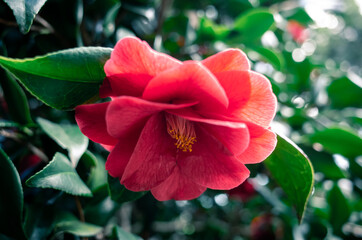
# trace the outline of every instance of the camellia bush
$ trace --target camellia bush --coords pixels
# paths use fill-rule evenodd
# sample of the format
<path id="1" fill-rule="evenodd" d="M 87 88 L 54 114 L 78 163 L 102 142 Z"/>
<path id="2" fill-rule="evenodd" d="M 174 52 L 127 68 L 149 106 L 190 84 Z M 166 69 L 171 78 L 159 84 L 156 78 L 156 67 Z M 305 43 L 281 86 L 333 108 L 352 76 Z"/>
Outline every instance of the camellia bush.
<path id="1" fill-rule="evenodd" d="M 362 5 L 355 0 L 329 2 L 245 0 L 172 1 L 166 0 L 64 0 L 0 0 L 0 239 L 115 239 L 122 240 L 145 239 L 211 239 L 230 240 L 253 239 L 358 239 L 362 237 L 361 217 L 362 163 L 362 79 L 361 56 L 358 51 L 362 46 L 359 37 L 362 33 Z"/>

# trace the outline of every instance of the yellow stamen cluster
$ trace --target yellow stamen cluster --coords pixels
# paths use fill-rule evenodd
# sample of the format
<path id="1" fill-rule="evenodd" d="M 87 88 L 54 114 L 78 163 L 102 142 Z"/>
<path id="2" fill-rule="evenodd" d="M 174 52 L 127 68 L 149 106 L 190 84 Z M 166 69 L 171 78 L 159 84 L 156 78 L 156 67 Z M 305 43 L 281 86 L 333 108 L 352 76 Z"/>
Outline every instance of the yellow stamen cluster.
<path id="1" fill-rule="evenodd" d="M 176 140 L 175 146 L 184 152 L 192 152 L 192 145 L 197 141 L 193 123 L 183 118 L 173 115 L 169 114 L 168 113 L 166 117 L 167 123 L 167 131 L 170 136 L 174 139 Z"/>

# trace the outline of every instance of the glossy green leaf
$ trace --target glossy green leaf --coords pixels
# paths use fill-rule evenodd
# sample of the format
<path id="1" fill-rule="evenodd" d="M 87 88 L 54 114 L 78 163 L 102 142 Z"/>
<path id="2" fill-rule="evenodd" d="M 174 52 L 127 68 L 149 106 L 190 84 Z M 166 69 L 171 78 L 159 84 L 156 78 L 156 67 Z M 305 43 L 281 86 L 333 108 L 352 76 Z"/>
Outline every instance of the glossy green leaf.
<path id="1" fill-rule="evenodd" d="M 71 214 L 66 212 L 63 212 L 58 214 L 56 223 L 54 228 L 54 232 L 57 233 L 64 232 L 83 237 L 89 237 L 94 236 L 100 232 L 102 231 L 102 227 L 93 224 L 82 222 L 75 217 L 75 216 Z"/>
<path id="2" fill-rule="evenodd" d="M 308 158 L 292 141 L 285 137 L 278 136 L 277 137 L 278 142 L 274 152 L 263 162 L 269 170 L 272 176 L 285 192 L 288 198 L 292 203 L 295 206 L 298 218 L 301 222 L 306 206 L 307 202 L 311 194 L 314 182 L 314 174 L 312 166 Z"/>
<path id="3" fill-rule="evenodd" d="M 0 65 L 16 77 L 33 95 L 46 104 L 54 108 L 61 109 L 71 109 L 78 105 L 88 102 L 96 101 L 98 98 L 99 87 L 105 76 L 103 65 L 110 56 L 112 49 L 108 48 L 94 47 L 82 47 L 57 52 L 38 57 L 26 59 L 13 59 L 0 56 Z"/>
<path id="4" fill-rule="evenodd" d="M 82 154 L 81 160 L 88 168 L 95 167 L 97 166 L 97 162 L 98 162 L 97 158 L 93 153 L 88 150 L 86 150 L 83 155 Z"/>
<path id="5" fill-rule="evenodd" d="M 319 131 L 308 137 L 312 143 L 318 143 L 322 145 L 328 152 L 333 153 L 337 153 L 349 158 L 353 158 L 362 155 L 362 139 L 356 134 L 351 131 L 336 127 L 332 128 L 327 128 L 321 131 Z"/>
<path id="6" fill-rule="evenodd" d="M 271 28 L 274 23 L 274 18 L 272 13 L 267 10 L 263 9 L 253 9 L 241 14 L 235 21 L 234 25 L 234 29 L 241 34 L 242 39 L 246 41 L 251 40 L 255 40 L 259 38 L 267 31 Z"/>
<path id="7" fill-rule="evenodd" d="M 26 124 L 33 123 L 32 119 L 30 114 L 29 107 L 26 96 L 23 90 L 14 78 L 13 78 L 2 69 L 0 69 L 0 83 L 3 90 L 5 100 L 8 106 L 9 113 L 12 120 L 17 122 L 21 124 Z"/>
<path id="8" fill-rule="evenodd" d="M 116 226 L 113 228 L 112 237 L 118 240 L 142 240 L 142 238 L 126 231 L 121 228 L 117 226 Z"/>
<path id="9" fill-rule="evenodd" d="M 125 203 L 123 202 L 133 201 L 141 197 L 147 193 L 148 192 L 133 192 L 129 190 L 128 190 L 122 185 L 120 183 L 119 179 L 111 177 L 112 176 L 108 175 L 108 186 L 111 199 L 119 203 Z"/>
<path id="10" fill-rule="evenodd" d="M 342 226 L 346 223 L 350 216 L 351 212 L 351 210 L 348 202 L 344 195 L 340 189 L 337 184 L 335 184 L 330 191 L 327 196 L 327 200 L 329 205 L 329 220 L 333 228 L 334 233 L 338 235 L 342 235 Z"/>
<path id="11" fill-rule="evenodd" d="M 60 190 L 72 195 L 83 196 L 87 196 L 89 197 L 93 195 L 90 190 L 81 179 L 73 167 L 70 162 L 64 155 L 60 153 L 56 153 L 54 157 L 50 163 L 43 169 L 34 175 L 25 182 L 30 187 L 46 188 L 50 188 Z"/>
<path id="12" fill-rule="evenodd" d="M 63 148 L 68 150 L 70 158 L 74 166 L 76 166 L 80 158 L 87 149 L 89 140 L 82 134 L 77 125 L 62 125 L 56 124 L 45 119 L 39 118 L 38 117 L 37 121 L 40 126 L 48 136 L 54 140 L 58 144 Z"/>
<path id="13" fill-rule="evenodd" d="M 26 33 L 29 31 L 34 19 L 36 15 L 42 7 L 47 0 L 4 0 L 12 10 L 22 33 Z"/>
<path id="14" fill-rule="evenodd" d="M 1 191 L 0 198 L 0 232 L 8 236 L 13 237 L 17 239 L 25 239 L 25 237 L 22 225 L 23 203 L 23 192 L 20 178 L 16 169 L 12 162 L 3 150 L 0 147 L 0 187 Z"/>

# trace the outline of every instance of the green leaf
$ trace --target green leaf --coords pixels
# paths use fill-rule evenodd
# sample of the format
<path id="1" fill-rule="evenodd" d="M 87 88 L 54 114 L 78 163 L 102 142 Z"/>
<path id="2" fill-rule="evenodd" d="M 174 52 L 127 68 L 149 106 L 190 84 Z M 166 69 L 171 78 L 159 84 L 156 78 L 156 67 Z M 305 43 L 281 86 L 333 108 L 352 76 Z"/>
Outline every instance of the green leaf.
<path id="1" fill-rule="evenodd" d="M 121 228 L 117 226 L 116 225 L 113 229 L 112 234 L 112 239 L 114 238 L 118 240 L 142 240 L 142 238 L 131 233 L 127 232 Z"/>
<path id="2" fill-rule="evenodd" d="M 54 140 L 57 144 L 63 148 L 68 150 L 70 158 L 74 166 L 76 166 L 80 158 L 87 149 L 89 140 L 82 134 L 77 125 L 62 125 L 56 124 L 45 119 L 39 118 L 38 117 L 37 121 L 40 126 L 48 136 Z"/>
<path id="3" fill-rule="evenodd" d="M 335 163 L 332 155 L 328 153 L 324 152 L 319 152 L 315 150 L 311 147 L 302 147 L 304 152 L 305 152 L 310 159 L 313 166 L 315 172 L 319 172 L 322 173 L 325 178 L 330 179 L 337 180 L 343 178 L 347 178 L 347 177 L 346 173 L 339 168 Z"/>
<path id="4" fill-rule="evenodd" d="M 87 184 L 92 191 L 92 192 L 98 189 L 98 188 L 107 184 L 107 172 L 105 169 L 105 161 L 99 156 L 96 157 L 92 154 L 95 159 L 96 163 L 96 166 L 91 169 L 87 183 Z"/>
<path id="5" fill-rule="evenodd" d="M 260 54 L 262 60 L 264 60 L 270 63 L 276 70 L 280 71 L 284 66 L 284 60 L 282 55 L 270 49 L 262 47 L 254 47 L 253 50 Z"/>
<path id="6" fill-rule="evenodd" d="M 115 31 L 116 27 L 115 20 L 121 6 L 121 3 L 119 2 L 116 4 L 111 8 L 110 8 L 105 17 L 104 20 L 103 26 L 104 30 L 104 34 L 106 37 L 110 37 Z"/>
<path id="7" fill-rule="evenodd" d="M 13 13 L 20 28 L 21 32 L 25 34 L 29 31 L 33 21 L 36 15 L 47 0 L 4 0 L 13 11 Z"/>
<path id="8" fill-rule="evenodd" d="M 334 108 L 357 107 L 361 108 L 362 106 L 361 95 L 362 97 L 362 88 L 353 82 L 348 78 L 347 77 L 343 77 L 332 81 L 332 83 L 327 87 L 327 92 L 331 102 L 331 104 Z"/>
<path id="9" fill-rule="evenodd" d="M 14 79 L 2 69 L 0 69 L 0 83 L 3 90 L 5 100 L 8 105 L 8 109 L 11 119 L 21 124 L 26 124 L 33 123 L 32 119 L 30 114 L 29 107 L 26 96 L 23 90 L 16 81 L 15 79 Z"/>
<path id="10" fill-rule="evenodd" d="M 259 39 L 265 32 L 269 30 L 274 23 L 274 18 L 272 13 L 265 9 L 253 9 L 241 14 L 235 21 L 234 26 L 234 30 L 235 30 L 243 35 L 241 36 L 244 41 L 255 40 Z"/>
<path id="11" fill-rule="evenodd" d="M 83 237 L 89 237 L 94 236 L 100 232 L 102 231 L 102 227 L 92 224 L 79 221 L 75 216 L 70 213 L 66 212 L 62 212 L 57 214 L 57 220 L 54 229 L 55 234 L 59 233 L 64 232 Z"/>
<path id="12" fill-rule="evenodd" d="M 354 158 L 361 155 L 362 143 L 362 139 L 356 134 L 351 131 L 336 127 L 331 128 L 327 128 L 321 131 L 319 131 L 308 137 L 312 143 L 318 143 L 322 145 L 328 152 L 340 154 L 348 158 Z"/>
<path id="13" fill-rule="evenodd" d="M 53 108 L 62 109 L 71 109 L 78 105 L 88 102 L 92 102 L 98 99 L 99 87 L 105 76 L 103 66 L 106 60 L 109 59 L 112 49 L 108 48 L 94 47 L 82 47 L 57 52 L 38 57 L 25 59 L 13 59 L 0 56 L 0 65 L 16 77 L 26 88 L 30 92 L 37 98 Z"/>
<path id="14" fill-rule="evenodd" d="M 25 182 L 29 187 L 50 188 L 60 190 L 72 195 L 82 196 L 86 196 L 88 197 L 92 196 L 92 193 L 79 176 L 69 161 L 64 155 L 60 153 L 56 153 L 54 157 L 50 163 L 43 169 L 34 175 Z"/>
<path id="15" fill-rule="evenodd" d="M 0 147 L 0 187 L 1 191 L 0 200 L 0 232 L 8 236 L 13 237 L 17 239 L 26 239 L 23 229 L 22 225 L 23 203 L 23 192 L 19 175 L 15 167 L 12 162 L 3 150 Z"/>
<path id="16" fill-rule="evenodd" d="M 119 179 L 111 177 L 112 176 L 108 175 L 108 187 L 111 198 L 113 200 L 119 203 L 125 203 L 123 202 L 133 201 L 141 197 L 147 193 L 148 192 L 133 192 L 129 190 L 128 190 L 122 185 L 120 183 Z"/>
<path id="17" fill-rule="evenodd" d="M 311 194 L 314 182 L 314 174 L 312 166 L 308 158 L 292 141 L 285 137 L 277 136 L 278 142 L 275 151 L 263 162 L 269 170 L 272 176 L 282 188 L 295 207 L 299 221 L 302 220 L 308 199 Z"/>
<path id="18" fill-rule="evenodd" d="M 349 218 L 351 213 L 351 209 L 349 205 L 347 200 L 340 189 L 337 184 L 335 184 L 330 191 L 327 196 L 327 201 L 329 205 L 329 220 L 333 228 L 334 233 L 338 235 L 342 235 L 342 226 L 347 222 Z"/>

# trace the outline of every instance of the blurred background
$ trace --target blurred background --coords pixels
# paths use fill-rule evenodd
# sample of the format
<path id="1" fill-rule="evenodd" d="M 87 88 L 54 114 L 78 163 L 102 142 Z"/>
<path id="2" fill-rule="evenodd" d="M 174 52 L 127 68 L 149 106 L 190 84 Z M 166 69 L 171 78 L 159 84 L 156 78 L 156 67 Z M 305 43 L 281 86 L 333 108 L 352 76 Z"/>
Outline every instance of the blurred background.
<path id="1" fill-rule="evenodd" d="M 278 100 L 278 111 L 272 127 L 276 131 L 289 137 L 310 157 L 315 173 L 315 184 L 301 225 L 291 204 L 263 164 L 249 165 L 252 177 L 237 188 L 230 191 L 208 191 L 195 200 L 158 202 L 149 193 L 134 202 L 120 204 L 109 199 L 108 195 L 101 192 L 107 178 L 103 165 L 108 153 L 95 143 L 90 143 L 89 149 L 97 156 L 100 167 L 90 172 L 84 171 L 78 166 L 81 177 L 99 188 L 94 198 L 82 200 L 86 221 L 106 228 L 105 232 L 93 236 L 94 239 L 118 239 L 115 235 L 107 234 L 107 228 L 114 224 L 145 239 L 159 240 L 210 239 L 231 240 L 254 239 L 362 239 L 362 233 L 362 139 L 362 0 L 310 0 L 288 1 L 250 0 L 120 0 L 47 0 L 35 18 L 29 32 L 25 34 L 20 31 L 13 13 L 7 4 L 0 0 L 0 55 L 15 58 L 33 57 L 59 50 L 83 46 L 94 46 L 113 47 L 117 41 L 126 36 L 136 36 L 147 41 L 155 50 L 167 53 L 181 60 L 200 60 L 227 48 L 240 48 L 247 54 L 252 63 L 252 69 L 267 76 L 270 80 Z M 1 72 L 0 105 L 0 145 L 12 159 L 23 181 L 45 166 L 41 159 L 45 157 L 51 158 L 60 147 L 37 127 L 31 135 L 24 126 L 29 120 L 43 117 L 55 123 L 74 123 L 74 112 L 56 110 L 46 106 L 20 87 L 13 93 L 5 72 Z M 55 234 L 49 215 L 52 209 L 67 206 L 67 196 L 54 192 L 24 187 L 25 208 L 30 217 L 35 215 L 37 220 L 26 228 L 31 239 L 80 239 L 72 233 Z M 15 96 L 20 96 L 31 111 L 15 107 Z"/>

